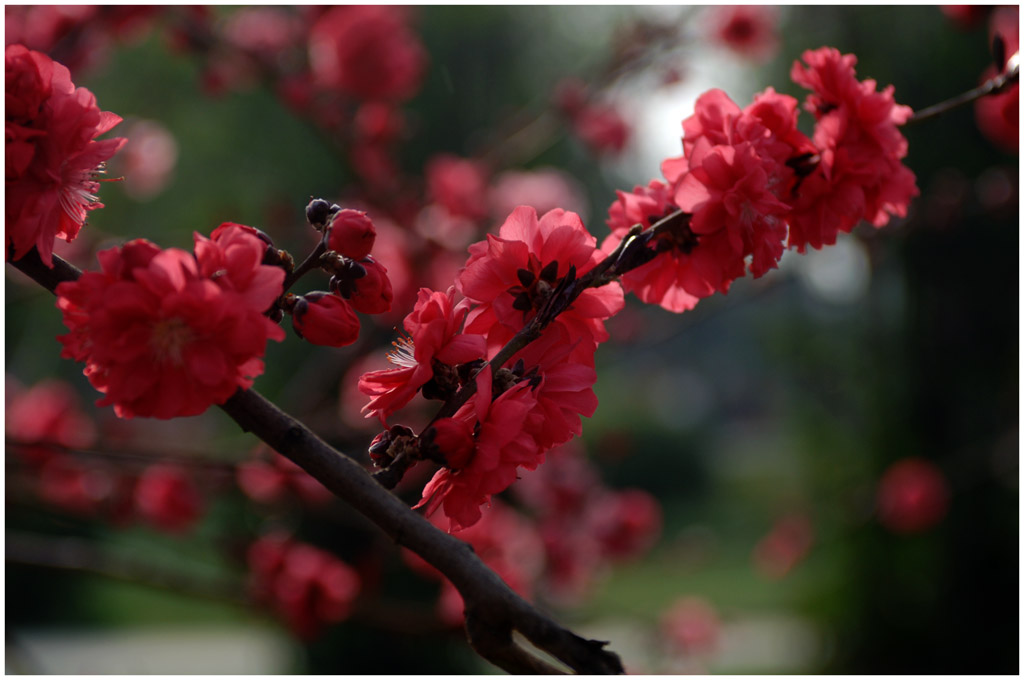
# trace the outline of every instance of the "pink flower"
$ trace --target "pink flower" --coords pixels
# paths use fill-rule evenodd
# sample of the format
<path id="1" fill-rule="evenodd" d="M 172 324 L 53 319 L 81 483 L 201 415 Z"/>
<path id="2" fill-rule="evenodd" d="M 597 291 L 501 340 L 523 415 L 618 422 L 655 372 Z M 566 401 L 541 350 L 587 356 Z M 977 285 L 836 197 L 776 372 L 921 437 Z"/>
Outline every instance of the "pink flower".
<path id="1" fill-rule="evenodd" d="M 817 118 L 813 140 L 820 153 L 820 161 L 800 183 L 790 220 L 789 246 L 803 252 L 809 244 L 815 248 L 834 243 L 838 232 L 848 231 L 863 218 L 879 228 L 887 223 L 891 215 L 905 216 L 909 201 L 918 194 L 914 174 L 901 163 L 907 152 L 907 141 L 897 128 L 911 116 L 911 108 L 894 103 L 892 85 L 879 93 L 873 80 L 857 81 L 854 69 L 856 56 L 839 54 L 837 49 L 825 47 L 803 53 L 805 66 L 795 61 L 791 74 L 795 82 L 812 90 L 805 105 Z"/>
<path id="2" fill-rule="evenodd" d="M 488 215 L 487 196 L 487 172 L 482 163 L 469 159 L 465 159 L 449 154 L 438 154 L 430 159 L 425 168 L 427 192 L 430 199 L 444 207 L 450 215 L 475 220 L 480 220 Z"/>
<path id="3" fill-rule="evenodd" d="M 586 530 L 597 539 L 605 556 L 618 561 L 637 557 L 650 549 L 660 535 L 662 520 L 661 508 L 653 496 L 639 489 L 628 489 L 620 491 L 608 491 L 592 501 L 586 520 Z"/>
<path id="4" fill-rule="evenodd" d="M 208 239 L 194 232 L 194 248 L 200 274 L 216 282 L 221 288 L 239 294 L 250 308 L 262 312 L 266 311 L 280 294 L 284 276 L 283 270 L 277 267 L 263 265 L 271 245 L 270 239 L 262 232 L 250 226 L 227 222 L 217 227 Z"/>
<path id="5" fill-rule="evenodd" d="M 672 644 L 688 654 L 709 654 L 717 649 L 721 632 L 721 623 L 717 612 L 711 604 L 702 598 L 690 596 L 675 601 L 662 616 L 661 627 L 664 637 Z"/>
<path id="6" fill-rule="evenodd" d="M 373 223 L 367 216 L 365 212 L 351 209 L 343 209 L 334 213 L 330 225 L 330 232 L 328 238 L 328 248 L 350 259 L 361 260 L 370 254 L 376 239 L 376 230 Z"/>
<path id="7" fill-rule="evenodd" d="M 315 345 L 338 347 L 350 345 L 358 338 L 360 323 L 349 302 L 336 295 L 326 292 L 313 292 L 297 297 L 292 313 L 292 321 L 295 332 L 302 338 Z"/>
<path id="8" fill-rule="evenodd" d="M 921 532 L 931 528 L 940 522 L 947 513 L 950 500 L 950 490 L 944 476 L 935 464 L 921 458 L 907 458 L 892 464 L 883 474 L 878 486 L 876 503 L 879 521 L 892 532 L 904 534 Z"/>
<path id="9" fill-rule="evenodd" d="M 76 237 L 85 220 L 87 212 L 102 206 L 94 195 L 100 187 L 94 176 L 102 172 L 102 165 L 126 142 L 123 138 L 93 141 L 121 121 L 119 116 L 99 110 L 91 91 L 73 86 L 67 68 L 43 54 L 29 50 L 21 45 L 10 45 L 5 49 L 6 155 L 5 191 L 6 257 L 19 259 L 35 246 L 43 262 L 51 266 L 54 239 L 58 237 L 70 242 Z"/>
<path id="10" fill-rule="evenodd" d="M 279 293 L 282 270 L 247 260 L 255 271 L 247 274 L 231 254 L 233 249 L 213 241 L 196 241 L 207 251 L 198 261 L 189 253 L 176 249 L 161 250 L 148 242 L 138 240 L 99 253 L 102 272 L 86 272 L 79 280 L 59 284 L 57 305 L 71 333 L 58 338 L 64 346 L 62 356 L 86 362 L 85 374 L 96 389 L 105 394 L 97 405 L 113 405 L 119 417 L 149 416 L 162 419 L 199 414 L 211 405 L 225 402 L 238 388 L 248 388 L 263 369 L 262 357 L 267 339 L 284 339 L 283 330 L 261 314 Z M 228 252 L 224 276 L 204 276 L 200 268 Z M 277 288 L 263 284 L 276 278 Z"/>
<path id="11" fill-rule="evenodd" d="M 446 398 L 459 386 L 457 367 L 484 357 L 485 345 L 483 336 L 462 333 L 462 326 L 469 307 L 469 301 L 454 302 L 454 288 L 442 293 L 421 288 L 413 311 L 406 317 L 403 324 L 408 336 L 394 342 L 395 349 L 388 358 L 397 368 L 367 373 L 359 379 L 359 390 L 372 398 L 362 410 L 368 417 L 377 416 L 383 425 L 391 414 L 408 403 L 420 388 L 430 383 L 432 387 L 432 396 Z"/>
<path id="12" fill-rule="evenodd" d="M 192 528 L 201 517 L 205 504 L 192 478 L 179 466 L 167 462 L 150 466 L 140 476 L 135 489 L 135 506 L 141 517 L 158 528 L 173 533 L 183 533 Z"/>
<path id="13" fill-rule="evenodd" d="M 574 115 L 572 122 L 574 133 L 596 154 L 613 154 L 620 153 L 625 147 L 629 138 L 630 132 L 628 125 L 616 109 L 608 105 L 588 105 Z"/>
<path id="14" fill-rule="evenodd" d="M 535 468 L 543 459 L 543 452 L 524 427 L 527 418 L 537 403 L 528 382 L 519 382 L 502 393 L 492 401 L 492 376 L 490 367 L 486 367 L 477 377 L 478 392 L 454 417 L 474 424 L 476 445 L 468 464 L 457 470 L 442 467 L 425 487 L 420 502 L 414 507 L 424 507 L 428 516 L 441 508 L 449 521 L 449 530 L 455 532 L 475 524 L 481 517 L 481 506 L 489 502 L 492 496 L 508 488 L 515 481 L 517 467 Z"/>
<path id="15" fill-rule="evenodd" d="M 802 514 L 793 514 L 782 518 L 776 522 L 768 534 L 757 543 L 753 551 L 752 557 L 756 570 L 769 579 L 776 580 L 783 578 L 808 555 L 814 540 L 814 530 L 809 518 Z"/>
<path id="16" fill-rule="evenodd" d="M 310 63 L 316 80 L 323 87 L 336 88 L 350 95 L 363 99 L 406 100 L 413 96 L 420 86 L 426 65 L 426 52 L 407 24 L 403 9 L 392 6 L 340 6 L 328 9 L 316 22 L 310 31 L 309 44 Z"/>
<path id="17" fill-rule="evenodd" d="M 18 390 L 14 395 L 9 385 L 7 394 L 10 400 L 6 407 L 6 435 L 11 441 L 11 449 L 32 464 L 40 464 L 54 455 L 55 451 L 49 444 L 70 448 L 82 448 L 90 446 L 95 442 L 97 433 L 94 423 L 81 409 L 78 395 L 66 382 L 55 380 L 45 380 L 24 391 Z M 31 444 L 43 444 L 38 447 Z"/>
<path id="18" fill-rule="evenodd" d="M 756 61 L 768 61 L 778 50 L 779 45 L 777 9 L 769 6 L 722 6 L 715 8 L 712 18 L 712 37 L 718 42 L 743 56 Z"/>
<path id="19" fill-rule="evenodd" d="M 498 236 L 488 235 L 487 240 L 469 246 L 470 257 L 456 282 L 460 292 L 477 304 L 467 319 L 466 331 L 487 335 L 489 354 L 493 355 L 546 303 L 558 282 L 573 268 L 579 278 L 603 259 L 603 255 L 577 215 L 558 209 L 549 212 L 539 219 L 534 208 L 522 206 L 512 212 L 501 227 Z M 622 288 L 614 283 L 598 288 L 585 290 L 568 309 L 557 317 L 552 324 L 564 326 L 573 338 L 581 338 L 569 358 L 593 366 L 593 353 L 599 343 L 609 338 L 602 322 L 621 310 L 624 304 Z"/>
<path id="20" fill-rule="evenodd" d="M 491 216 L 505 217 L 519 206 L 527 205 L 534 208 L 539 215 L 560 207 L 577 214 L 586 219 L 587 202 L 582 188 L 572 176 L 552 166 L 528 171 L 506 171 L 497 176 L 488 193 Z"/>
<path id="21" fill-rule="evenodd" d="M 283 533 L 271 533 L 250 545 L 247 555 L 250 571 L 250 589 L 256 599 L 269 605 L 281 616 L 296 635 L 305 640 L 314 639 L 326 625 L 342 621 L 349 616 L 361 587 L 359 574 L 348 565 L 330 553 L 293 539 Z"/>
<path id="22" fill-rule="evenodd" d="M 237 466 L 236 477 L 238 485 L 253 500 L 262 503 L 274 503 L 284 500 L 290 492 L 309 504 L 322 504 L 328 502 L 333 498 L 333 494 L 296 464 L 265 446 L 260 446 L 260 456 Z M 269 454 L 270 460 L 265 459 Z"/>

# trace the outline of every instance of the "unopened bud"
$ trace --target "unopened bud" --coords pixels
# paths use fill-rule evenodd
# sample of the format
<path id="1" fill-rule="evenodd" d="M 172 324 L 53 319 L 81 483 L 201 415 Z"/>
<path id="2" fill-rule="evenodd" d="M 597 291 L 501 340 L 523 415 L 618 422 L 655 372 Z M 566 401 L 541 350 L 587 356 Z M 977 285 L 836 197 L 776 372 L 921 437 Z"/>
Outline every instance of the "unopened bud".
<path id="1" fill-rule="evenodd" d="M 393 290 L 385 267 L 370 257 L 366 257 L 358 263 L 363 270 L 364 276 L 354 279 L 353 289 L 348 298 L 353 307 L 362 314 L 380 314 L 390 310 L 393 298 Z"/>
<path id="2" fill-rule="evenodd" d="M 318 230 L 322 230 L 326 226 L 331 214 L 331 205 L 327 200 L 317 198 L 311 201 L 306 208 L 306 217 L 309 224 Z"/>
<path id="3" fill-rule="evenodd" d="M 358 319 L 348 302 L 337 296 L 326 292 L 313 292 L 296 298 L 292 313 L 293 328 L 300 337 L 316 345 L 340 347 L 352 344 L 357 339 L 360 327 Z"/>
<path id="4" fill-rule="evenodd" d="M 328 238 L 328 248 L 354 260 L 361 260 L 369 255 L 375 242 L 376 232 L 374 225 L 365 212 L 351 209 L 341 209 L 334 214 L 330 224 L 330 234 Z"/>

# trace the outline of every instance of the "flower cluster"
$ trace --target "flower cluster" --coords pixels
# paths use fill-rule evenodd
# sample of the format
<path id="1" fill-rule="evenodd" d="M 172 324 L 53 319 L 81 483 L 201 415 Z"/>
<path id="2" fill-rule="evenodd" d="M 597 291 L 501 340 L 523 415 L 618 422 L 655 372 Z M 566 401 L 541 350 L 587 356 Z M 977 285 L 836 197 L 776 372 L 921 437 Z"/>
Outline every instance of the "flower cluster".
<path id="1" fill-rule="evenodd" d="M 681 210 L 680 219 L 671 220 L 648 239 L 649 261 L 623 276 L 623 285 L 645 301 L 679 312 L 692 308 L 701 297 L 724 291 L 748 270 L 757 278 L 776 266 L 786 246 L 802 251 L 834 243 L 839 232 L 848 232 L 863 219 L 877 227 L 886 224 L 892 215 L 905 216 L 908 203 L 918 193 L 913 173 L 902 164 L 908 145 L 897 127 L 908 120 L 911 110 L 894 102 L 892 86 L 878 92 L 874 80 L 857 81 L 854 58 L 829 47 L 805 52 L 802 63 L 793 64 L 792 80 L 812 91 L 804 105 L 817 119 L 811 139 L 797 130 L 798 100 L 768 88 L 743 110 L 719 90 L 711 90 L 698 99 L 694 114 L 683 122 L 683 157 L 666 159 L 661 166 L 664 178 L 620 195 L 610 209 L 608 223 L 612 232 L 601 248 L 612 253 L 635 223 L 647 227 Z"/>
<path id="2" fill-rule="evenodd" d="M 173 248 L 164 250 L 142 239 L 98 253 L 102 271 L 85 273 L 77 281 L 61 283 L 57 289 L 57 305 L 70 332 L 59 338 L 63 345 L 62 356 L 87 363 L 84 372 L 94 387 L 105 395 L 97 404 L 112 405 L 119 417 L 148 416 L 162 419 L 200 414 L 211 405 L 223 403 L 240 388 L 248 388 L 263 369 L 262 356 L 268 339 L 282 340 L 285 333 L 264 314 L 281 293 L 284 270 L 262 263 L 270 248 L 250 227 L 225 222 L 208 238 L 195 234 L 195 254 Z"/>
<path id="3" fill-rule="evenodd" d="M 314 227 L 323 227 L 326 231 L 328 252 L 322 260 L 322 268 L 333 274 L 329 284 L 330 292 L 319 291 L 297 296 L 289 296 L 287 306 L 292 315 L 293 328 L 299 336 L 314 344 L 336 347 L 348 346 L 358 338 L 360 324 L 356 312 L 367 314 L 380 314 L 390 311 L 393 298 L 392 285 L 385 267 L 370 255 L 375 243 L 377 233 L 373 223 L 364 212 L 352 209 L 344 209 L 317 198 L 307 208 L 307 215 Z M 321 217 L 320 212 L 330 216 Z"/>
<path id="4" fill-rule="evenodd" d="M 5 258 L 20 259 L 35 247 L 44 263 L 51 267 L 54 241 L 58 236 L 70 242 L 77 236 L 89 211 L 103 206 L 96 197 L 99 186 L 96 176 L 103 172 L 103 165 L 126 141 L 122 138 L 95 141 L 96 137 L 108 131 L 121 121 L 120 116 L 99 110 L 94 96 L 87 89 L 75 87 L 65 66 L 36 51 L 15 43 L 5 48 L 5 133 L 6 137 L 5 192 Z"/>
<path id="5" fill-rule="evenodd" d="M 363 411 L 387 425 L 388 418 L 420 392 L 424 397 L 447 400 L 472 382 L 477 393 L 450 417 L 436 420 L 417 441 L 419 457 L 434 459 L 443 465 L 424 490 L 420 504 L 430 513 L 442 507 L 453 531 L 473 525 L 481 516 L 480 506 L 514 483 L 519 469 L 533 469 L 543 461 L 545 451 L 581 433 L 581 416 L 591 416 L 596 408 L 594 354 L 597 345 L 608 338 L 603 322 L 623 307 L 623 294 L 617 283 L 584 291 L 566 311 L 547 323 L 537 339 L 511 356 L 508 368 L 486 364 L 549 303 L 569 277 L 586 274 L 603 256 L 576 214 L 557 209 L 540 216 L 530 207 L 515 209 L 495 235 L 469 247 L 470 258 L 456 280 L 456 286 L 445 293 L 422 289 L 413 312 L 404 321 L 407 336 L 397 341 L 390 358 L 397 368 L 367 373 L 359 381 L 360 390 L 372 398 Z M 379 437 L 371 451 L 385 465 L 409 445 L 410 434 L 398 425 Z"/>

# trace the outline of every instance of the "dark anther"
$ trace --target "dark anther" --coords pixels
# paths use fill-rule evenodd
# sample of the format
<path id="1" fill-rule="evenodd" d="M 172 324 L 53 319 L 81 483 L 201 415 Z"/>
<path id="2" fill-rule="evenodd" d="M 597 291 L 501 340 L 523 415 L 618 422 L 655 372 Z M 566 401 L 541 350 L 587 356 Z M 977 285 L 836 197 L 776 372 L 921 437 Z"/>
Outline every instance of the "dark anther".
<path id="1" fill-rule="evenodd" d="M 479 359 L 461 364 L 456 367 L 456 373 L 461 384 L 465 384 L 469 382 L 474 378 L 476 374 L 484 364 L 486 360 L 480 359 Z"/>
<path id="2" fill-rule="evenodd" d="M 524 288 L 528 288 L 535 282 L 536 278 L 532 271 L 522 268 L 517 270 L 517 275 L 518 279 Z"/>
<path id="3" fill-rule="evenodd" d="M 558 265 L 557 261 L 552 261 L 543 268 L 539 274 L 539 278 L 549 283 L 553 283 L 557 276 Z"/>
<path id="4" fill-rule="evenodd" d="M 532 308 L 532 304 L 529 293 L 523 292 L 516 295 L 515 299 L 512 306 L 515 310 L 526 312 Z"/>

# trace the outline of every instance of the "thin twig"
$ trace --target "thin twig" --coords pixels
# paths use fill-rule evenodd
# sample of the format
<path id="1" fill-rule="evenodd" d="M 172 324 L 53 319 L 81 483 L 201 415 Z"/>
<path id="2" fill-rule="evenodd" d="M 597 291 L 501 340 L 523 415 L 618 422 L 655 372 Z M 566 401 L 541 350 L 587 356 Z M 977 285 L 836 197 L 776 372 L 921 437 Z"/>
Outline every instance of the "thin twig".
<path id="1" fill-rule="evenodd" d="M 985 82 L 980 86 L 938 104 L 930 106 L 915 113 L 907 120 L 907 124 L 917 123 L 939 115 L 955 108 L 986 96 L 1000 93 L 1019 80 L 1019 52 L 1009 59 L 1003 72 Z"/>

